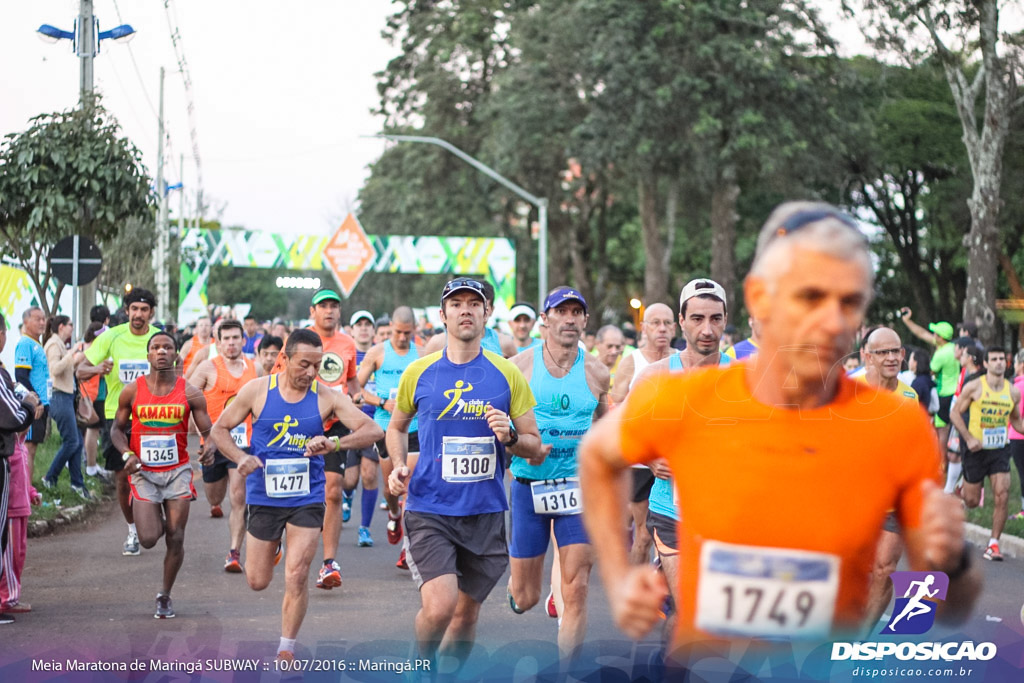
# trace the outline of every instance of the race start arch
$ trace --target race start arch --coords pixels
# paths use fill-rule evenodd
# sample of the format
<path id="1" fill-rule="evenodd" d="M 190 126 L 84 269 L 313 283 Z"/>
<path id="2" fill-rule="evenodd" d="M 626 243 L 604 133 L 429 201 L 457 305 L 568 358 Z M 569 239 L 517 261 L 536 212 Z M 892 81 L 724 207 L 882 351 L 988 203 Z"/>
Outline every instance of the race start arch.
<path id="1" fill-rule="evenodd" d="M 179 294 L 178 325 L 188 325 L 207 313 L 207 288 L 211 265 L 221 265 L 242 268 L 279 268 L 299 270 L 331 270 L 345 295 L 349 296 L 364 272 L 416 274 L 485 274 L 495 288 L 495 309 L 499 317 L 506 314 L 515 301 L 515 249 L 510 239 L 502 238 L 437 236 L 394 236 L 366 235 L 351 214 L 332 236 L 310 236 L 231 229 L 219 230 L 187 229 L 182 237 Z"/>

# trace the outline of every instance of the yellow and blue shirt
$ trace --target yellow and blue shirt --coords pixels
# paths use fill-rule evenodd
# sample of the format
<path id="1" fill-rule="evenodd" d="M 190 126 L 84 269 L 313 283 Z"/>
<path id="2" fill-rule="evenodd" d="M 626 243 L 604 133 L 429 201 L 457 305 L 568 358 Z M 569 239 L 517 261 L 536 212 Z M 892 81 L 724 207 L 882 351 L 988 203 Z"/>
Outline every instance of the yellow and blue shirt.
<path id="1" fill-rule="evenodd" d="M 465 364 L 454 364 L 442 350 L 421 358 L 410 364 L 400 378 L 396 407 L 402 412 L 418 414 L 420 454 L 409 484 L 406 509 L 415 512 L 454 516 L 464 516 L 507 511 L 508 505 L 504 486 L 505 450 L 488 425 L 484 415 L 488 405 L 505 412 L 514 420 L 531 410 L 535 403 L 530 387 L 517 367 L 497 353 L 483 349 L 474 359 Z M 487 479 L 473 481 L 454 481 L 444 476 L 443 454 L 459 439 L 478 440 L 475 445 L 493 449 L 494 470 Z"/>

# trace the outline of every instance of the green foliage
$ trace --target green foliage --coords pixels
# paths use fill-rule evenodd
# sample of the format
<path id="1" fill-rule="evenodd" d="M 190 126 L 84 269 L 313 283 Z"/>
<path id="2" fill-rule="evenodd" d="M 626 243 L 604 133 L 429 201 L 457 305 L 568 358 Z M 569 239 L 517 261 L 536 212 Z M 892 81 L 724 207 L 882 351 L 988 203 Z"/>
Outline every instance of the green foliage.
<path id="1" fill-rule="evenodd" d="M 151 214 L 152 194 L 140 152 L 128 139 L 121 137 L 118 123 L 101 107 L 94 104 L 69 111 L 42 115 L 32 118 L 28 130 L 6 136 L 0 151 L 0 230 L 11 252 L 33 280 L 42 307 L 50 312 L 47 288 L 51 276 L 44 261 L 50 249 L 59 239 L 77 233 L 102 243 L 115 237 L 123 224 L 130 219 L 142 220 Z"/>

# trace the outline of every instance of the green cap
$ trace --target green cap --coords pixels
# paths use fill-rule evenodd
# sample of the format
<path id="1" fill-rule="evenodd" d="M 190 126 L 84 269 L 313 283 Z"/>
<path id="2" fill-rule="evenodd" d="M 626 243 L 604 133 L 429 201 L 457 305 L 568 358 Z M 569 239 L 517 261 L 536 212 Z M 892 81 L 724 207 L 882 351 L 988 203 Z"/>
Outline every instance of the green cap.
<path id="1" fill-rule="evenodd" d="M 954 328 L 950 323 L 942 321 L 942 322 L 933 323 L 929 324 L 928 329 L 947 341 L 953 340 L 954 332 Z"/>
<path id="2" fill-rule="evenodd" d="M 341 302 L 340 296 L 335 291 L 328 289 L 324 289 L 315 293 L 312 298 L 311 304 L 314 306 L 324 301 L 331 300 Z"/>

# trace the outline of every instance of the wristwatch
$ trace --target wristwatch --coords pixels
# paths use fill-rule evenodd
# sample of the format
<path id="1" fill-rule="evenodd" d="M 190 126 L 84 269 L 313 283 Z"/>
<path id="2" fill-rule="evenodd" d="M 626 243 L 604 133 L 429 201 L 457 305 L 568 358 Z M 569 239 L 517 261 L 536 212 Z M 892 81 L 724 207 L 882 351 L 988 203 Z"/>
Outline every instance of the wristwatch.
<path id="1" fill-rule="evenodd" d="M 517 431 L 514 425 L 510 420 L 509 429 L 509 439 L 507 442 L 503 442 L 503 445 L 507 448 L 515 445 L 519 441 L 519 436 Z"/>
<path id="2" fill-rule="evenodd" d="M 133 451 L 129 450 L 127 450 L 122 454 L 123 462 L 127 462 L 132 455 L 135 455 Z"/>

